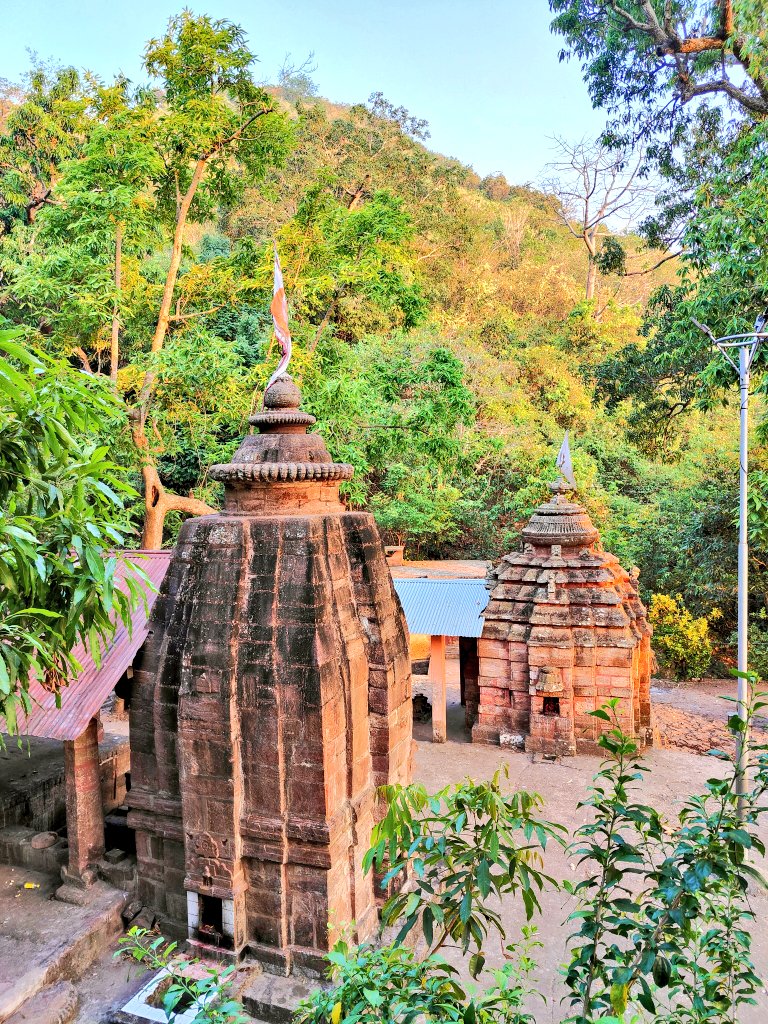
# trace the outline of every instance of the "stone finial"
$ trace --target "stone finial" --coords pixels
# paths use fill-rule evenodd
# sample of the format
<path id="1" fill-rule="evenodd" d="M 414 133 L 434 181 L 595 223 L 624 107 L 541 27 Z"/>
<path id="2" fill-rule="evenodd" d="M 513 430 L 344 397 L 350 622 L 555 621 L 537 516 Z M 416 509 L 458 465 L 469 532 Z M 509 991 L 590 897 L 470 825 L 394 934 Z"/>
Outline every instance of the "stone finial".
<path id="1" fill-rule="evenodd" d="M 289 374 L 282 374 L 265 393 L 263 400 L 264 407 L 268 409 L 298 409 L 301 402 L 301 392 Z"/>
<path id="2" fill-rule="evenodd" d="M 552 495 L 549 501 L 538 507 L 522 532 L 523 545 L 544 546 L 549 547 L 556 546 L 560 548 L 559 555 L 566 549 L 591 547 L 599 542 L 599 533 L 593 524 L 585 508 L 567 496 L 574 490 L 562 477 L 548 485 Z"/>
<path id="3" fill-rule="evenodd" d="M 556 481 L 550 482 L 547 486 L 554 496 L 552 500 L 557 501 L 559 497 L 563 497 L 569 493 L 575 492 L 575 490 L 561 474 Z"/>
<path id="4" fill-rule="evenodd" d="M 247 435 L 229 463 L 214 465 L 209 474 L 212 479 L 223 482 L 228 487 L 241 489 L 249 485 L 313 482 L 338 482 L 352 478 L 354 471 L 352 465 L 333 462 L 320 434 L 306 432 L 316 421 L 314 416 L 300 410 L 301 393 L 289 375 L 283 373 L 265 393 L 263 410 L 249 418 L 249 423 L 257 429 L 257 433 Z"/>

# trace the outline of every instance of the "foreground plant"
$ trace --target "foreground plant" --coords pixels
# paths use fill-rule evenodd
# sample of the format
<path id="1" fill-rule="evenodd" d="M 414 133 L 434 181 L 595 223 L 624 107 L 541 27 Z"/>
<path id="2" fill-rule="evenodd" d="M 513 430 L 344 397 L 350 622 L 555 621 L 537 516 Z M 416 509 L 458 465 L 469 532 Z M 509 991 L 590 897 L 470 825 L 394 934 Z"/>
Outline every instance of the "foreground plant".
<path id="1" fill-rule="evenodd" d="M 412 949 L 394 944 L 381 947 L 365 946 L 350 949 L 345 943 L 338 943 L 328 958 L 333 989 L 316 991 L 300 1008 L 294 1018 L 295 1024 L 340 1024 L 346 1022 L 363 1024 L 427 1022 L 460 1022 L 466 1024 L 533 1024 L 533 1017 L 521 1008 L 530 991 L 527 979 L 535 964 L 529 953 L 537 944 L 529 931 L 523 943 L 514 949 L 516 961 L 492 972 L 493 983 L 482 992 L 470 991 L 459 982 L 457 970 L 437 954 L 418 960 Z"/>
<path id="2" fill-rule="evenodd" d="M 412 873 L 412 889 L 392 895 L 383 908 L 382 921 L 385 926 L 403 920 L 396 942 L 402 942 L 415 925 L 420 924 L 430 952 L 435 953 L 451 940 L 464 953 L 473 948 L 469 971 L 476 977 L 485 964 L 483 946 L 492 929 L 502 941 L 507 937 L 497 906 L 501 897 L 520 895 L 528 921 L 539 908 L 538 892 L 557 883 L 542 870 L 542 855 L 550 839 L 560 843 L 566 828 L 534 816 L 544 803 L 538 794 L 520 791 L 505 795 L 501 789 L 501 778 L 508 775 L 507 767 L 498 770 L 489 782 L 453 784 L 430 796 L 423 785 L 385 787 L 383 791 L 389 805 L 387 814 L 374 829 L 371 848 L 364 858 L 364 870 L 388 868 L 381 887 Z"/>
<path id="3" fill-rule="evenodd" d="M 634 802 L 631 791 L 648 769 L 640 761 L 636 743 L 620 730 L 615 701 L 593 715 L 614 725 L 599 741 L 608 756 L 584 805 L 594 808 L 594 820 L 577 831 L 573 851 L 592 873 L 577 885 L 564 884 L 578 899 L 578 908 L 569 918 L 579 924 L 569 941 L 571 956 L 566 975 L 572 1009 L 571 1024 L 587 1024 L 610 1017 L 671 1022 L 737 1022 L 740 1006 L 753 1004 L 760 984 L 751 959 L 751 937 L 747 927 L 755 917 L 747 898 L 748 881 L 762 878 L 745 860 L 750 850 L 764 855 L 764 847 L 755 830 L 768 784 L 768 755 L 766 746 L 753 749 L 754 783 L 743 820 L 739 817 L 735 766 L 722 778 L 709 778 L 703 794 L 688 797 L 677 814 L 668 817 L 652 807 Z M 753 676 L 748 718 L 767 705 L 755 693 Z M 734 714 L 728 724 L 734 734 L 742 733 L 746 724 Z"/>
<path id="4" fill-rule="evenodd" d="M 542 854 L 549 840 L 562 842 L 563 827 L 537 817 L 542 798 L 526 791 L 503 794 L 500 768 L 489 782 L 453 784 L 431 796 L 422 785 L 387 787 L 388 813 L 373 831 L 373 845 L 364 858 L 364 869 L 385 871 L 382 887 L 411 878 L 411 889 L 395 893 L 383 907 L 383 925 L 401 925 L 391 945 L 353 949 L 340 942 L 329 956 L 333 989 L 314 993 L 297 1014 L 296 1024 L 384 1021 L 402 1024 L 418 1021 L 455 1021 L 467 1024 L 525 1024 L 535 1019 L 522 1008 L 532 992 L 528 979 L 534 968 L 535 929 L 524 927 L 522 942 L 504 946 L 506 933 L 497 903 L 502 896 L 520 896 L 528 919 L 540 908 L 538 894 L 556 882 L 542 870 Z M 498 937 L 505 966 L 487 973 L 492 982 L 479 993 L 461 983 L 455 969 L 436 952 L 449 944 L 471 953 L 468 970 L 477 979 L 485 969 L 485 943 L 492 933 Z M 428 949 L 421 958 L 403 942 L 418 924 Z"/>
<path id="5" fill-rule="evenodd" d="M 98 664 L 101 647 L 111 639 L 118 619 L 128 623 L 133 605 L 142 598 L 138 577 L 149 582 L 135 565 L 125 575 L 125 591 L 118 586 L 118 561 L 111 549 L 123 547 L 130 528 L 125 502 L 136 494 L 125 481 L 124 471 L 112 462 L 108 445 L 99 440 L 115 432 L 123 407 L 104 381 L 96 380 L 22 343 L 19 331 L 0 331 L 0 610 L 0 712 L 9 735 L 17 732 L 17 719 L 30 710 L 29 683 L 35 676 L 55 694 L 78 667 L 71 650 L 81 641 Z"/>
<path id="6" fill-rule="evenodd" d="M 162 970 L 167 972 L 170 983 L 162 994 L 162 1009 L 169 1024 L 177 1019 L 178 1015 L 194 1007 L 197 1011 L 191 1024 L 246 1024 L 248 1019 L 243 1015 L 241 1003 L 227 996 L 235 968 L 234 964 L 222 969 L 208 965 L 200 972 L 193 971 L 199 961 L 180 958 L 177 953 L 177 942 L 168 942 L 146 929 L 134 927 L 120 940 L 117 955 L 138 962 L 150 970 Z"/>

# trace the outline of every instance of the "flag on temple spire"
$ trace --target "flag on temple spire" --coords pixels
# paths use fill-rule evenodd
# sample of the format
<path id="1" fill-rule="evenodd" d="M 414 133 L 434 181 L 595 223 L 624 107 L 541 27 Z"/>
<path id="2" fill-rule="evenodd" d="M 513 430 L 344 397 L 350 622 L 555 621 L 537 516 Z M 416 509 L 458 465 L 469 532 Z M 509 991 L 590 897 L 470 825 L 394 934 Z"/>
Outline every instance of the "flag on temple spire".
<path id="1" fill-rule="evenodd" d="M 292 349 L 292 343 L 288 323 L 288 310 L 281 267 L 277 247 L 274 243 L 274 276 L 273 297 L 270 307 L 274 325 L 274 329 L 281 351 L 281 357 L 276 369 L 270 378 L 265 390 L 269 389 L 279 376 L 285 372 L 291 357 Z"/>
<path id="2" fill-rule="evenodd" d="M 556 460 L 556 465 L 562 476 L 571 487 L 576 491 L 577 487 L 573 472 L 573 468 L 569 443 L 569 434 L 566 429 L 565 435 Z"/>

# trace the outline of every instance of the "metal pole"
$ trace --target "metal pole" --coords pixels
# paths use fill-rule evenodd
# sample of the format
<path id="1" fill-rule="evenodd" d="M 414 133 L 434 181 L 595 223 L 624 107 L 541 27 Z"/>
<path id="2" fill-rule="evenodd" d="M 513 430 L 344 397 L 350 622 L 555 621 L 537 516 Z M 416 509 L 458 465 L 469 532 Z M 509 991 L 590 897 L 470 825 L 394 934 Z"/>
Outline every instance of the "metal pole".
<path id="1" fill-rule="evenodd" d="M 750 349 L 743 344 L 739 349 L 740 418 L 739 525 L 738 562 L 738 669 L 739 673 L 737 694 L 738 704 L 738 715 L 745 724 L 747 719 L 748 682 L 745 676 L 748 669 L 748 544 L 747 521 L 748 517 L 747 498 L 748 468 L 748 398 L 750 375 Z M 736 789 L 739 816 L 743 817 L 745 809 L 745 795 L 747 791 L 748 743 L 746 724 L 737 739 L 737 766 Z"/>
<path id="2" fill-rule="evenodd" d="M 739 531 L 738 554 L 738 664 L 737 713 L 743 724 L 743 729 L 738 735 L 736 745 L 736 769 L 735 790 L 737 798 L 737 813 L 742 820 L 746 811 L 748 784 L 749 750 L 749 736 L 747 724 L 750 686 L 746 676 L 748 668 L 748 508 L 747 503 L 748 481 L 748 412 L 750 368 L 761 343 L 768 337 L 768 332 L 764 329 L 768 323 L 768 309 L 756 318 L 754 331 L 733 334 L 717 338 L 709 328 L 694 319 L 694 323 L 709 337 L 739 376 L 740 398 Z M 734 358 L 733 349 L 738 349 L 738 366 Z"/>

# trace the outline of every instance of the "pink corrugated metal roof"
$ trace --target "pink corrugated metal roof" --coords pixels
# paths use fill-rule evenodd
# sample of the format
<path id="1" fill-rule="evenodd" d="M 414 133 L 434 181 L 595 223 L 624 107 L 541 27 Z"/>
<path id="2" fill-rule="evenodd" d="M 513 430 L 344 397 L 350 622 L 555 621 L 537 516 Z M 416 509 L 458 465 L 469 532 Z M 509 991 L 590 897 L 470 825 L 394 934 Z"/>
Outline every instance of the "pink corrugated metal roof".
<path id="1" fill-rule="evenodd" d="M 147 591 L 147 610 L 142 601 L 132 614 L 132 630 L 120 623 L 108 650 L 103 654 L 100 667 L 96 666 L 89 653 L 79 644 L 72 653 L 83 668 L 61 693 L 61 707 L 57 709 L 54 695 L 46 691 L 35 681 L 29 688 L 34 707 L 25 722 L 19 721 L 21 731 L 33 736 L 64 740 L 74 740 L 82 733 L 132 662 L 146 635 L 147 611 L 151 609 L 157 594 Z M 124 553 L 134 559 L 158 590 L 166 573 L 172 555 L 172 551 L 132 551 Z"/>

